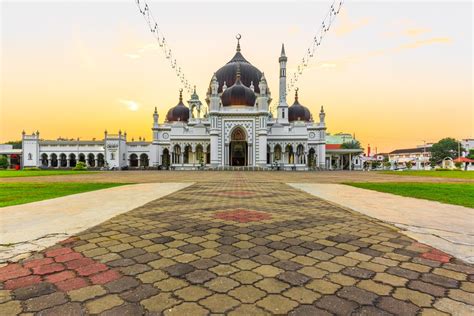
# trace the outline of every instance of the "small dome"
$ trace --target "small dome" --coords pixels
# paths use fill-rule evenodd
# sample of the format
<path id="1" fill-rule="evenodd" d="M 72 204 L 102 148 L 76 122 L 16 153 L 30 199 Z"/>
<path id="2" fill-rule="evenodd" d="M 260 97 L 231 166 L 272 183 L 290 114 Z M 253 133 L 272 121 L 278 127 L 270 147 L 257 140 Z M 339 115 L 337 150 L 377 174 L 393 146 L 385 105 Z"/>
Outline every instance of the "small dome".
<path id="1" fill-rule="evenodd" d="M 182 88 L 180 91 L 179 103 L 175 106 L 170 109 L 169 110 L 166 116 L 166 120 L 169 122 L 174 122 L 178 121 L 187 122 L 189 119 L 189 110 L 184 104 L 182 100 Z"/>
<path id="2" fill-rule="evenodd" d="M 289 107 L 288 110 L 288 119 L 290 122 L 293 121 L 305 121 L 307 122 L 311 120 L 311 114 L 308 108 L 300 104 L 298 100 L 298 91 L 296 88 L 295 96 L 295 100 L 294 104 Z"/>
<path id="3" fill-rule="evenodd" d="M 256 96 L 253 90 L 243 84 L 242 83 L 240 77 L 240 68 L 238 65 L 237 69 L 237 73 L 236 77 L 235 82 L 232 86 L 228 88 L 222 93 L 221 98 L 223 106 L 231 106 L 235 105 L 254 106 L 255 104 Z"/>

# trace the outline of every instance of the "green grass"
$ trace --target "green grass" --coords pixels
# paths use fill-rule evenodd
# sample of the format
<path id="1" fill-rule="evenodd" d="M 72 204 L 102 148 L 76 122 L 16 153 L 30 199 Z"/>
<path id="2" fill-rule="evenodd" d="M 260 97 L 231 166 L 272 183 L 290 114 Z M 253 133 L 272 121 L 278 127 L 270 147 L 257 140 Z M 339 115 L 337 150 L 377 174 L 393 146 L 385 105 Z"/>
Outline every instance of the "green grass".
<path id="1" fill-rule="evenodd" d="M 403 171 L 381 171 L 378 173 L 387 174 L 405 176 L 412 176 L 433 177 L 452 178 L 463 179 L 474 179 L 474 171 L 434 171 L 436 170 L 431 171 L 419 170 L 421 171 L 409 170 L 405 170 Z"/>
<path id="2" fill-rule="evenodd" d="M 346 183 L 344 184 L 360 188 L 395 194 L 402 196 L 424 199 L 450 204 L 459 205 L 474 208 L 474 183 L 406 183 L 402 182 L 398 183 L 373 183 L 361 182 L 359 183 Z"/>
<path id="3" fill-rule="evenodd" d="M 73 175 L 80 174 L 97 173 L 94 171 L 84 171 L 64 170 L 0 170 L 0 178 L 21 177 L 43 176 L 60 175 Z"/>
<path id="4" fill-rule="evenodd" d="M 0 207 L 22 204 L 59 197 L 79 193 L 97 190 L 124 185 L 124 183 L 0 183 Z"/>

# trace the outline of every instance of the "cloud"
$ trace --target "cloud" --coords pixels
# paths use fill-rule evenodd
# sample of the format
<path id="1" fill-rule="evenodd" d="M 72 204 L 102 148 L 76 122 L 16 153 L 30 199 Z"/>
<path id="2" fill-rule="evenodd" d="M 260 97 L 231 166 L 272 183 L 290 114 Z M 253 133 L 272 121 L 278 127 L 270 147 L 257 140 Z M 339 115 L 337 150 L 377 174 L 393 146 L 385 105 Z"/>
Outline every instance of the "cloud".
<path id="1" fill-rule="evenodd" d="M 126 106 L 131 111 L 137 111 L 139 108 L 139 104 L 136 102 L 132 100 L 128 100 L 121 99 L 117 100 L 122 104 Z"/>
<path id="2" fill-rule="evenodd" d="M 440 37 L 438 38 L 434 38 L 423 40 L 418 40 L 414 42 L 403 44 L 399 46 L 398 47 L 399 50 L 417 48 L 423 46 L 440 43 L 450 43 L 451 39 L 447 37 Z"/>
<path id="3" fill-rule="evenodd" d="M 131 59 L 138 59 L 142 57 L 146 52 L 151 51 L 158 50 L 159 46 L 158 43 L 149 43 L 151 44 L 147 44 L 142 47 L 131 53 L 126 53 L 123 55 Z"/>
<path id="4" fill-rule="evenodd" d="M 431 29 L 427 28 L 408 28 L 404 30 L 401 32 L 405 35 L 413 37 L 421 35 L 427 33 L 431 32 Z"/>
<path id="5" fill-rule="evenodd" d="M 392 54 L 407 50 L 414 49 L 435 44 L 448 44 L 452 42 L 451 38 L 445 37 L 437 37 L 433 38 L 429 38 L 427 39 L 414 41 L 383 49 L 374 50 L 370 51 L 360 54 L 344 57 L 339 59 L 329 60 L 322 61 L 311 66 L 307 69 L 327 69 L 342 68 L 349 65 L 362 62 L 370 59 L 378 57 Z"/>
<path id="6" fill-rule="evenodd" d="M 356 30 L 361 28 L 367 25 L 371 22 L 371 18 L 367 17 L 363 17 L 356 20 L 351 20 L 347 15 L 346 11 L 341 11 L 338 22 L 337 20 L 336 22 L 336 26 L 334 30 L 336 36 L 344 36 L 349 34 Z"/>

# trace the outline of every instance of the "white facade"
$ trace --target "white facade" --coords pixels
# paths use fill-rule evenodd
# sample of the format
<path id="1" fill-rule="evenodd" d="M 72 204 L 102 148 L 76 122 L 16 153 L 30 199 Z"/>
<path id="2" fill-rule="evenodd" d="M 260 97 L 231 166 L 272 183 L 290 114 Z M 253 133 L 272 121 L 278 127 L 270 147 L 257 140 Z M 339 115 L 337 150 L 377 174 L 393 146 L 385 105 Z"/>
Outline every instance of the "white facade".
<path id="1" fill-rule="evenodd" d="M 195 92 L 188 102 L 188 107 L 183 106 L 181 94 L 179 104 L 170 110 L 164 122 L 160 124 L 157 111 L 153 112 L 152 141 L 128 141 L 126 133 L 119 132 L 116 136 L 105 132 L 103 140 L 97 141 L 63 140 L 47 141 L 40 139 L 39 132 L 29 135 L 23 134 L 23 148 L 22 163 L 24 167 L 66 168 L 72 167 L 79 161 L 83 161 L 89 168 L 160 167 L 179 169 L 246 167 L 254 167 L 266 168 L 278 165 L 278 168 L 304 170 L 317 168 L 326 169 L 326 134 L 325 113 L 321 107 L 318 122 L 314 122 L 308 109 L 298 103 L 298 97 L 296 93 L 295 102 L 290 108 L 286 100 L 286 58 L 283 46 L 279 60 L 280 70 L 279 102 L 276 106 L 277 117 L 273 118 L 270 108 L 272 99 L 264 74 L 246 61 L 240 53 L 240 44 L 234 58 L 217 72 L 212 77 L 206 99 L 208 111 L 201 118 L 201 103 Z M 234 83 L 228 87 L 224 77 L 230 78 Z M 247 82 L 252 75 L 258 82 Z M 235 72 L 235 80 L 231 79 Z"/>

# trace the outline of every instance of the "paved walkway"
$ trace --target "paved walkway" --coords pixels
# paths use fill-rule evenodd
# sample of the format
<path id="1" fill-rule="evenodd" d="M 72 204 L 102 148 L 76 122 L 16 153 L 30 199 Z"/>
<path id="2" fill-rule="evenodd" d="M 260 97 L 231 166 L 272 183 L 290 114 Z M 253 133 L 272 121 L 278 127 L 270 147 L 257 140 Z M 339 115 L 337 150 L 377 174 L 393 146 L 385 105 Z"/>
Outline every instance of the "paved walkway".
<path id="1" fill-rule="evenodd" d="M 388 225 L 356 212 L 351 212 L 284 184 L 253 181 L 248 181 L 238 172 L 231 181 L 198 183 L 120 215 L 17 263 L 0 268 L 0 311 L 9 316 L 25 312 L 47 315 L 82 315 L 86 314 L 115 315 L 203 315 L 214 314 L 247 315 L 283 314 L 298 315 L 395 315 L 472 315 L 474 303 L 474 267 L 433 248 L 415 241 Z"/>
<path id="2" fill-rule="evenodd" d="M 0 208 L 1 217 L 0 228 L 0 263 L 7 261 L 14 261 L 29 256 L 31 252 L 41 250 L 84 230 L 101 223 L 117 215 L 131 210 L 151 201 L 186 187 L 191 184 L 174 183 L 145 184 L 127 185 L 101 190 L 83 193 L 47 200 L 20 205 Z"/>
<path id="3" fill-rule="evenodd" d="M 474 263 L 474 209 L 470 208 L 420 199 L 410 198 L 337 184 L 299 184 L 291 184 L 291 185 L 313 195 L 370 216 L 392 224 L 404 230 L 405 234 L 413 238 L 468 262 Z"/>

